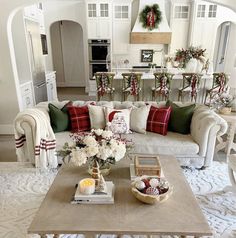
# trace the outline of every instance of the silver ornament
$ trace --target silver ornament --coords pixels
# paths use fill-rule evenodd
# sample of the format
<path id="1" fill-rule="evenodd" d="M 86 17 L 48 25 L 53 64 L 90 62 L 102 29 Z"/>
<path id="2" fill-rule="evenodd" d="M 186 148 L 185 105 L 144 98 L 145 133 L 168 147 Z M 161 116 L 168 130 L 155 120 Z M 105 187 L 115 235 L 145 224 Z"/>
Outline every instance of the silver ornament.
<path id="1" fill-rule="evenodd" d="M 157 187 L 159 184 L 159 180 L 155 178 L 151 178 L 153 179 L 150 179 L 149 183 L 151 187 Z"/>
<path id="2" fill-rule="evenodd" d="M 138 190 L 142 190 L 146 187 L 144 182 L 140 180 L 135 182 L 135 186 Z"/>

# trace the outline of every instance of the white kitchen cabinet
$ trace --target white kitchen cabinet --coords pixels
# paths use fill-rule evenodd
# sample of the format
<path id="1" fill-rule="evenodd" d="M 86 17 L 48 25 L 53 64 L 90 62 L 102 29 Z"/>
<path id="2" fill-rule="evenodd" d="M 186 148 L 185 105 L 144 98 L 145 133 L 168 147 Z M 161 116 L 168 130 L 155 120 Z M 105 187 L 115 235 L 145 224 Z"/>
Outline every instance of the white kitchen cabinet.
<path id="1" fill-rule="evenodd" d="M 20 90 L 22 99 L 22 103 L 21 108 L 22 110 L 27 108 L 32 107 L 35 105 L 33 89 L 32 82 L 30 81 L 20 85 Z"/>
<path id="2" fill-rule="evenodd" d="M 40 13 L 41 9 L 40 9 L 38 4 L 33 4 L 35 5 L 31 5 L 24 8 L 24 17 L 29 18 L 31 20 L 37 21 L 38 23 L 39 19 L 39 15 L 42 13 Z"/>
<path id="3" fill-rule="evenodd" d="M 53 101 L 58 100 L 57 95 L 56 78 L 56 72 L 54 71 L 52 72 L 47 72 L 46 75 L 47 92 L 48 101 Z"/>
<path id="4" fill-rule="evenodd" d="M 39 22 L 40 30 L 40 34 L 45 34 L 45 30 L 44 17 L 43 13 L 42 4 L 40 3 L 38 4 L 36 4 L 28 6 L 24 8 L 24 17 L 31 20 Z"/>
<path id="5" fill-rule="evenodd" d="M 129 48 L 130 37 L 131 27 L 131 3 L 129 2 L 121 2 L 117 3 L 113 3 L 113 13 L 112 30 L 113 28 L 112 34 L 113 50 L 113 54 L 127 54 L 127 52 Z"/>
<path id="6" fill-rule="evenodd" d="M 87 17 L 88 37 L 90 39 L 110 39 L 111 37 L 111 3 L 109 2 L 99 1 L 88 1 L 87 4 Z"/>

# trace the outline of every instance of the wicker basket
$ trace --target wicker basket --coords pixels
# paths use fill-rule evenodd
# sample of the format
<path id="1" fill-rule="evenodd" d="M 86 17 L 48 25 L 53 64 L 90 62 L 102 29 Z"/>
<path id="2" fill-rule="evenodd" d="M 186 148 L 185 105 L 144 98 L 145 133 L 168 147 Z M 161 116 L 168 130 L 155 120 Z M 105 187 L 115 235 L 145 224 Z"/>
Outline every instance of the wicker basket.
<path id="1" fill-rule="evenodd" d="M 169 185 L 169 188 L 167 192 L 159 195 L 151 195 L 145 194 L 139 191 L 135 186 L 135 182 L 134 181 L 131 185 L 131 190 L 134 196 L 139 200 L 144 203 L 151 204 L 161 203 L 165 201 L 172 195 L 173 191 L 173 186 Z"/>

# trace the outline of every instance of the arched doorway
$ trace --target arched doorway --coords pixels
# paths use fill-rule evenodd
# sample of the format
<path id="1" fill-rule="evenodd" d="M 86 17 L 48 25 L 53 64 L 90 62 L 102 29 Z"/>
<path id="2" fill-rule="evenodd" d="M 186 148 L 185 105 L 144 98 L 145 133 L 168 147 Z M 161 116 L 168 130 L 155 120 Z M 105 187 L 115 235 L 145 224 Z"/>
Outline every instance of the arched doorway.
<path id="1" fill-rule="evenodd" d="M 52 53 L 53 64 L 54 68 L 57 73 L 57 87 L 85 87 L 85 77 L 84 54 L 83 31 L 82 27 L 79 23 L 72 21 L 67 20 L 58 21 L 53 23 L 50 27 L 50 33 Z"/>
<path id="2" fill-rule="evenodd" d="M 225 69 L 225 64 L 227 55 L 227 51 L 230 33 L 231 27 L 231 22 L 227 21 L 228 22 L 224 22 L 218 27 L 216 39 L 215 53 L 214 68 L 215 72 L 223 72 Z"/>

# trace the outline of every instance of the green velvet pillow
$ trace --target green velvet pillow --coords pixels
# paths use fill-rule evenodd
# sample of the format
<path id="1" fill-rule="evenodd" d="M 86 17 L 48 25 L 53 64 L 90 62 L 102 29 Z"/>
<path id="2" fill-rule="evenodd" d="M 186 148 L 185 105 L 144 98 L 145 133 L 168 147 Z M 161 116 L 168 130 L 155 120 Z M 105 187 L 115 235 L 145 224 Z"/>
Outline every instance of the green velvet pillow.
<path id="1" fill-rule="evenodd" d="M 169 131 L 171 131 L 183 134 L 189 134 L 190 132 L 190 126 L 192 118 L 193 113 L 196 105 L 194 104 L 189 105 L 187 106 L 181 107 L 172 102 L 168 100 L 166 104 L 166 106 L 171 106 L 172 111 L 171 112 L 170 118 L 168 126 Z"/>
<path id="2" fill-rule="evenodd" d="M 69 130 L 70 124 L 69 116 L 67 106 L 72 103 L 70 102 L 69 102 L 61 109 L 57 108 L 56 106 L 50 103 L 48 104 L 50 120 L 51 125 L 54 132 L 59 132 Z"/>

